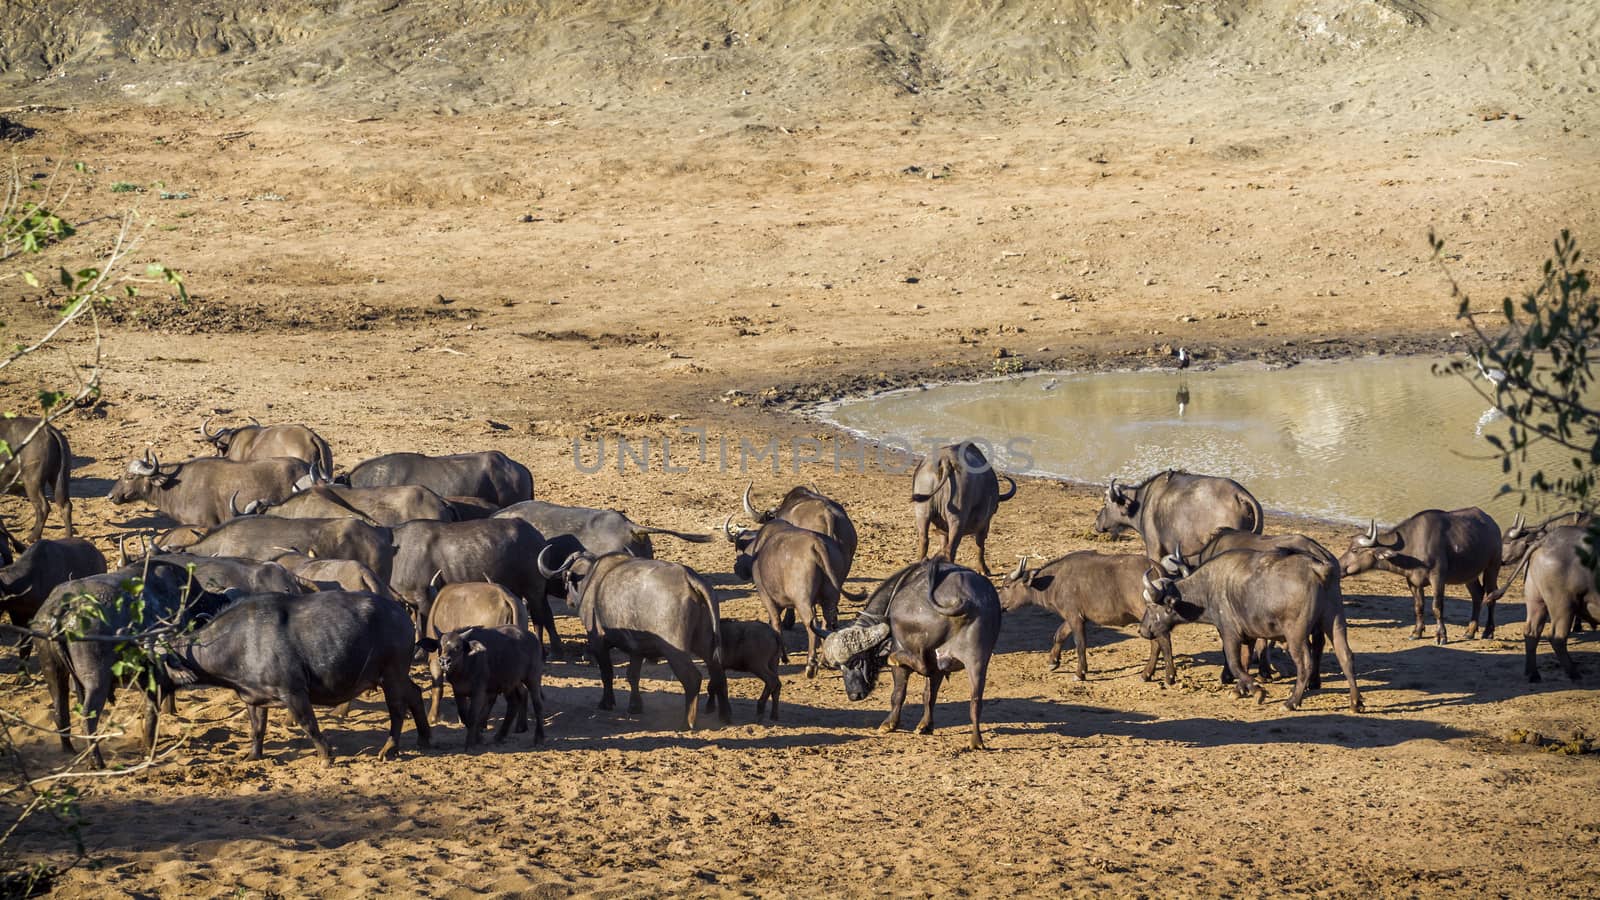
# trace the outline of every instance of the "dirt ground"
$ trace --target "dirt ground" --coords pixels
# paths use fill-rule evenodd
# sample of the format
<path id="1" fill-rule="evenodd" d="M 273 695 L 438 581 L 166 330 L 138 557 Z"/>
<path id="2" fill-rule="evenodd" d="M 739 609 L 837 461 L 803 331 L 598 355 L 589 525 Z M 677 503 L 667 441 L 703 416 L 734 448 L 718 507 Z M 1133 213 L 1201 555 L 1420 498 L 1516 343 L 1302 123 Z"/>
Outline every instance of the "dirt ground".
<path id="1" fill-rule="evenodd" d="M 999 37 L 965 39 L 957 23 L 911 22 L 855 81 L 756 50 L 765 3 L 741 12 L 726 45 L 740 62 L 675 76 L 666 62 L 577 65 L 557 47 L 527 83 L 401 69 L 371 83 L 284 75 L 335 44 L 306 19 L 248 50 L 98 57 L 84 36 L 38 73 L 8 56 L 6 113 L 40 132 L 13 147 L 24 179 L 70 160 L 88 164 L 69 204 L 83 232 L 34 266 L 77 265 L 109 244 L 119 212 L 135 205 L 149 224 L 133 270 L 156 258 L 187 273 L 187 306 L 151 287 L 110 314 L 105 404 L 70 420 L 79 529 L 105 547 L 149 515 L 101 500 L 129 458 L 151 447 L 167 461 L 202 452 L 195 429 L 206 414 L 308 423 L 330 440 L 340 467 L 383 451 L 499 449 L 531 467 L 541 499 L 618 508 L 653 526 L 714 531 L 751 480 L 760 499 L 807 480 L 845 503 L 862 534 L 851 586 L 859 591 L 908 561 L 915 547 L 905 475 L 792 464 L 796 438 L 840 439 L 801 414 L 805 402 L 893 386 L 1034 367 L 1160 365 L 1180 342 L 1210 362 L 1412 351 L 1462 345 L 1446 273 L 1429 259 L 1428 230 L 1445 237 L 1448 269 L 1486 310 L 1531 283 L 1558 230 L 1600 235 L 1599 14 L 1584 4 L 1283 3 L 1262 6 L 1303 25 L 1292 41 L 1262 38 L 1278 19 L 1210 23 L 1189 42 L 1108 45 L 1018 72 Z M 185 695 L 157 767 L 84 786 L 90 859 L 57 881 L 61 896 L 831 894 L 1408 895 L 1442 893 L 1600 895 L 1600 755 L 1567 756 L 1507 740 L 1513 732 L 1600 735 L 1600 703 L 1541 652 L 1542 685 L 1523 682 L 1520 591 L 1508 594 L 1494 640 L 1461 641 L 1467 606 L 1453 589 L 1450 644 L 1410 641 L 1410 603 L 1397 579 L 1362 576 L 1344 583 L 1366 713 L 1350 714 L 1336 671 L 1298 713 L 1233 699 L 1219 687 L 1215 632 L 1180 628 L 1177 685 L 1140 682 L 1145 648 L 1132 629 L 1092 629 L 1088 683 L 1046 669 L 1054 618 L 1031 609 L 1007 616 L 986 692 L 987 753 L 965 750 L 966 679 L 946 682 L 933 736 L 876 734 L 889 690 L 852 705 L 836 676 L 785 668 L 781 723 L 751 723 L 758 681 L 734 678 L 735 725 L 672 731 L 680 696 L 664 667 L 649 667 L 643 716 L 600 712 L 595 668 L 567 661 L 550 669 L 548 737 L 466 754 L 460 727 L 441 727 L 435 749 L 380 763 L 381 703 L 323 723 L 341 758 L 326 769 L 276 712 L 265 762 L 240 762 L 247 726 L 229 693 Z M 992 564 L 1093 546 L 1097 490 L 1027 479 L 993 523 Z M 728 616 L 757 618 L 759 604 L 732 575 L 729 546 L 659 540 L 658 553 L 712 576 Z M 59 298 L 23 285 L 8 261 L 0 301 L 8 332 L 36 334 Z M 779 473 L 691 455 L 686 430 L 782 449 Z M 3 386 L 13 409 L 87 357 L 78 334 Z M 0 705 L 43 725 L 45 696 L 5 655 Z M 683 4 L 658 4 L 602 33 L 661 36 Z M 1303 530 L 1341 551 L 1349 536 L 1328 525 L 1274 517 L 1269 528 Z M 651 444 L 650 472 L 615 466 L 616 439 Z M 29 832 L 14 846 L 26 860 L 59 858 L 57 838 Z M 717 21 L 708 12 L 671 39 L 695 49 Z M 23 743 L 40 768 L 63 760 L 40 734 Z M 1594 634 L 1574 641 L 1578 663 L 1600 678 Z M 373 78 L 350 47 L 320 65 Z M 1128 11 L 1120 36 L 1155 14 L 1140 4 L 1096 3 Z M 1181 18 L 1201 6 L 1226 21 L 1240 4 L 1171 4 Z M 423 89 L 472 100 L 447 107 L 409 99 Z M 584 464 L 604 437 L 611 464 L 587 473 Z M 764 34 L 792 42 L 797 23 L 779 17 Z M 133 740 L 113 744 L 120 764 L 141 758 Z M 3 509 L 14 533 L 26 507 L 11 499 Z"/>

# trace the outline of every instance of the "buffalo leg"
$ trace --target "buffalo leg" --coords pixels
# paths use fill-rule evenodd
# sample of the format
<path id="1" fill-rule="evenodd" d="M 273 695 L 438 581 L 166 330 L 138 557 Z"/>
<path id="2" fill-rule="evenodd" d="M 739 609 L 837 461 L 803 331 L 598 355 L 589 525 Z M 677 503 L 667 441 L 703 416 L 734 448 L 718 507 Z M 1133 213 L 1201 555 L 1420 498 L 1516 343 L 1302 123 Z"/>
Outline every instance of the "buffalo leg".
<path id="1" fill-rule="evenodd" d="M 1084 619 L 1079 618 L 1073 622 L 1073 634 L 1077 658 L 1077 671 L 1075 675 L 1075 681 L 1083 682 L 1087 680 L 1087 671 L 1086 626 Z"/>
<path id="2" fill-rule="evenodd" d="M 780 621 L 779 609 L 775 601 L 764 592 L 758 583 L 755 590 L 768 611 L 769 623 L 778 636 L 779 652 L 780 661 L 785 664 L 789 662 L 786 644 L 783 637 L 784 629 Z M 794 612 L 792 608 L 785 608 L 784 617 L 792 617 Z M 808 632 L 810 629 L 810 624 L 807 620 L 806 626 Z"/>
<path id="3" fill-rule="evenodd" d="M 1240 697 L 1248 696 L 1255 688 L 1255 684 L 1249 673 L 1248 668 L 1243 658 L 1246 654 L 1249 643 L 1230 633 L 1222 634 L 1223 651 L 1226 665 L 1237 685 L 1236 691 Z"/>
<path id="4" fill-rule="evenodd" d="M 1437 644 L 1442 645 L 1446 644 L 1448 640 L 1445 619 L 1445 587 L 1443 573 L 1437 572 L 1430 576 L 1433 587 L 1433 609 L 1436 622 L 1435 640 Z"/>
<path id="5" fill-rule="evenodd" d="M 963 535 L 959 528 L 954 522 L 947 522 L 942 551 L 944 557 L 952 563 L 956 561 L 956 554 Z M 985 569 L 984 575 L 990 575 Z"/>
<path id="6" fill-rule="evenodd" d="M 1422 585 L 1411 585 L 1414 603 L 1415 626 L 1411 635 L 1412 639 L 1420 639 L 1424 632 L 1424 619 L 1425 601 Z"/>
<path id="7" fill-rule="evenodd" d="M 91 744 L 93 766 L 98 769 L 105 769 L 105 764 L 99 742 L 96 737 L 100 717 L 111 692 L 110 685 L 97 680 L 84 686 L 81 702 L 82 714 L 84 721 L 84 734 Z"/>
<path id="8" fill-rule="evenodd" d="M 1176 667 L 1171 644 L 1170 633 L 1163 633 L 1152 642 L 1152 655 L 1145 680 L 1150 680 L 1154 673 L 1154 669 L 1157 658 L 1156 652 L 1159 647 L 1160 656 L 1165 657 L 1165 683 L 1170 685 L 1176 682 Z"/>
<path id="9" fill-rule="evenodd" d="M 1271 662 L 1271 655 L 1272 641 L 1262 638 L 1254 643 L 1259 679 L 1263 681 L 1269 681 L 1274 679 L 1275 675 Z"/>
<path id="10" fill-rule="evenodd" d="M 1538 646 L 1548 615 L 1548 608 L 1535 588 L 1531 586 L 1525 589 L 1525 603 L 1527 611 L 1525 631 L 1525 677 L 1530 682 L 1540 682 L 1542 678 L 1537 667 L 1537 656 Z"/>
<path id="11" fill-rule="evenodd" d="M 550 659 L 559 659 L 563 657 L 563 650 L 560 638 L 556 628 L 552 609 L 548 596 L 539 596 L 525 602 L 530 611 L 530 615 L 537 621 L 538 627 L 546 632 L 550 642 Z"/>
<path id="12" fill-rule="evenodd" d="M 472 692 L 464 693 L 457 691 L 455 696 L 458 718 L 466 730 L 466 739 L 465 746 L 470 748 L 476 745 L 479 739 L 478 728 L 478 705 L 481 700 L 478 694 Z"/>
<path id="13" fill-rule="evenodd" d="M 898 728 L 907 689 L 910 672 L 910 668 L 891 658 L 893 682 L 893 688 L 891 694 L 891 707 L 887 717 L 879 726 L 879 732 L 885 734 L 893 732 Z"/>
<path id="14" fill-rule="evenodd" d="M 626 673 L 630 689 L 630 698 L 628 708 L 629 714 L 638 714 L 643 712 L 643 707 L 639 684 L 644 659 L 642 655 L 631 652 Z"/>
<path id="15" fill-rule="evenodd" d="M 70 736 L 71 712 L 69 676 L 55 647 L 39 647 L 40 673 L 45 681 L 51 700 L 54 723 L 62 750 L 69 754 L 75 751 Z"/>
<path id="16" fill-rule="evenodd" d="M 1576 665 L 1568 653 L 1567 644 L 1574 616 L 1570 603 L 1568 609 L 1559 609 L 1552 617 L 1552 630 L 1550 640 L 1553 652 L 1569 679 L 1575 682 L 1579 680 L 1579 672 Z"/>
<path id="17" fill-rule="evenodd" d="M 509 734 L 512 726 L 518 719 L 518 709 L 524 710 L 525 717 L 526 700 L 522 693 L 524 689 L 519 686 L 508 692 L 502 694 L 506 702 L 505 712 L 501 725 L 497 730 L 494 739 L 495 743 L 503 743 Z"/>
<path id="18" fill-rule="evenodd" d="M 757 704 L 757 720 L 759 721 L 762 711 L 763 701 L 770 698 L 771 706 L 770 717 L 771 721 L 778 721 L 779 717 L 778 713 L 779 697 L 781 689 L 781 682 L 775 672 L 769 671 L 761 675 L 765 684 L 761 698 Z"/>
<path id="19" fill-rule="evenodd" d="M 1157 641 L 1151 640 L 1149 643 L 1149 652 L 1145 668 L 1141 675 L 1141 680 L 1147 682 L 1153 679 L 1155 670 L 1158 664 L 1160 656 L 1160 650 Z"/>
<path id="20" fill-rule="evenodd" d="M 917 520 L 916 525 L 919 539 L 918 548 L 915 559 L 919 561 L 927 558 L 927 552 L 929 541 L 930 517 L 927 509 L 923 508 L 917 510 Z"/>
<path id="21" fill-rule="evenodd" d="M 66 538 L 75 537 L 72 515 L 72 504 L 69 496 L 56 496 L 55 501 L 57 511 L 62 520 Z"/>
<path id="22" fill-rule="evenodd" d="M 1483 586 L 1478 579 L 1471 579 L 1465 584 L 1471 601 L 1471 615 L 1465 633 L 1465 640 L 1471 640 L 1478 636 L 1480 614 L 1483 608 L 1484 592 Z M 1486 625 L 1484 637 L 1492 636 L 1492 627 Z"/>
<path id="23" fill-rule="evenodd" d="M 1311 659 L 1311 671 L 1306 687 L 1311 690 L 1317 690 L 1321 688 L 1321 666 L 1327 637 L 1321 627 L 1315 627 L 1309 636 Z"/>
<path id="24" fill-rule="evenodd" d="M 1071 625 L 1068 621 L 1064 620 L 1055 632 L 1052 639 L 1052 645 L 1047 657 L 1049 665 L 1049 671 L 1053 672 L 1059 669 L 1062 652 L 1067 640 L 1071 637 L 1073 630 Z"/>
<path id="25" fill-rule="evenodd" d="M 1486 594 L 1487 603 L 1486 604 L 1483 637 L 1488 640 L 1493 637 L 1495 629 L 1495 611 L 1497 599 L 1496 595 L 1499 570 L 1497 566 L 1492 566 L 1484 571 L 1481 577 L 1480 590 Z"/>
<path id="26" fill-rule="evenodd" d="M 1330 631 L 1334 651 L 1348 683 L 1350 695 L 1350 708 L 1352 712 L 1361 712 L 1364 708 L 1356 678 L 1352 654 L 1349 646 L 1346 620 L 1340 611 L 1333 620 Z"/>
<path id="27" fill-rule="evenodd" d="M 807 641 L 807 658 L 805 672 L 807 678 L 812 679 L 816 677 L 817 669 L 817 637 L 814 622 L 815 611 L 809 599 L 801 599 L 796 604 L 797 619 L 805 625 Z"/>
<path id="28" fill-rule="evenodd" d="M 986 560 L 986 544 L 990 525 L 986 522 L 974 535 L 974 542 L 977 548 L 980 571 L 987 577 L 993 576 Z M 951 562 L 954 562 L 954 554 L 952 550 Z"/>
<path id="29" fill-rule="evenodd" d="M 934 733 L 933 721 L 938 691 L 943 678 L 943 672 L 937 668 L 936 662 L 930 659 L 927 668 L 927 673 L 923 715 L 915 730 L 917 734 L 930 735 Z"/>
<path id="30" fill-rule="evenodd" d="M 1305 634 L 1287 634 L 1285 638 L 1285 647 L 1296 667 L 1296 682 L 1290 697 L 1284 704 L 1285 709 L 1292 711 L 1297 710 L 1307 689 L 1313 668 L 1311 651 Z"/>
<path id="31" fill-rule="evenodd" d="M 602 710 L 612 710 L 615 706 L 615 700 L 613 687 L 614 671 L 609 648 L 601 641 L 591 636 L 589 643 L 589 649 L 591 654 L 595 659 L 599 668 L 602 685 L 602 696 L 598 708 Z"/>
<path id="32" fill-rule="evenodd" d="M 732 723 L 731 704 L 728 691 L 728 681 L 726 673 L 715 653 L 714 653 L 711 658 L 706 659 L 707 679 L 707 689 L 710 694 L 716 697 L 719 708 L 719 719 L 724 726 Z"/>
<path id="33" fill-rule="evenodd" d="M 430 721 L 435 722 L 440 721 L 440 711 L 444 689 L 442 674 L 442 669 L 437 652 L 430 657 L 431 692 L 432 696 L 430 708 L 428 713 Z"/>
<path id="34" fill-rule="evenodd" d="M 268 719 L 268 708 L 264 705 L 250 705 L 248 709 L 251 738 L 251 746 L 245 757 L 248 760 L 259 760 L 263 757 L 264 741 Z"/>
<path id="35" fill-rule="evenodd" d="M 684 718 L 681 730 L 693 730 L 696 726 L 697 700 L 702 681 L 702 676 L 689 654 L 680 652 L 667 653 L 667 662 L 682 686 L 685 697 Z"/>
<path id="36" fill-rule="evenodd" d="M 148 755 L 153 755 L 156 744 L 158 723 L 163 704 L 171 700 L 172 695 L 168 693 L 164 694 L 158 690 L 146 692 L 146 701 L 143 713 L 142 730 L 143 745 Z"/>
<path id="37" fill-rule="evenodd" d="M 331 765 L 333 760 L 333 753 L 330 745 L 322 734 L 309 699 L 303 694 L 291 694 L 282 698 L 291 717 L 309 737 L 318 755 L 326 764 Z"/>
<path id="38" fill-rule="evenodd" d="M 544 715 L 544 704 L 542 696 L 542 685 L 538 679 L 525 684 L 533 716 L 534 744 L 543 743 L 544 737 L 543 719 Z"/>
<path id="39" fill-rule="evenodd" d="M 986 673 L 987 659 L 967 668 L 970 688 L 969 713 L 971 725 L 971 748 L 975 750 L 985 749 L 980 729 L 980 725 L 986 681 Z"/>
<path id="40" fill-rule="evenodd" d="M 45 497 L 42 485 L 36 485 L 30 480 L 24 479 L 24 489 L 28 500 L 34 509 L 35 521 L 31 531 L 29 540 L 30 544 L 38 542 L 42 536 L 48 513 L 49 505 Z"/>

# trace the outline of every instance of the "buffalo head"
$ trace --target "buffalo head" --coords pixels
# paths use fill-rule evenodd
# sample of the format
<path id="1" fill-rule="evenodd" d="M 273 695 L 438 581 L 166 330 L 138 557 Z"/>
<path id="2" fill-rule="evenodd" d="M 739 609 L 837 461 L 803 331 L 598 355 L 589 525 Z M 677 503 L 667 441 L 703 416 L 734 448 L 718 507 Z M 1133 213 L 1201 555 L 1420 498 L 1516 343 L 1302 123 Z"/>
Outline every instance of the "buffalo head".
<path id="1" fill-rule="evenodd" d="M 545 546 L 536 559 L 536 565 L 541 575 L 549 582 L 559 581 L 563 586 L 563 592 L 569 605 L 574 609 L 578 607 L 581 596 L 581 582 L 592 570 L 596 558 L 594 554 L 584 551 L 568 552 L 560 564 L 552 568 L 554 559 L 551 555 L 552 549 L 560 553 L 562 549 L 552 543 Z"/>
<path id="2" fill-rule="evenodd" d="M 1009 612 L 1030 605 L 1036 594 L 1044 591 L 1052 584 L 1055 576 L 1042 574 L 1042 568 L 1027 569 L 1028 556 L 1021 556 L 1015 569 L 1010 572 L 1001 584 L 998 590 L 1002 611 Z"/>
<path id="3" fill-rule="evenodd" d="M 1139 502 L 1136 495 L 1119 486 L 1116 478 L 1113 477 L 1105 493 L 1103 506 L 1096 518 L 1095 532 L 1116 535 L 1130 528 L 1136 527 Z"/>
<path id="4" fill-rule="evenodd" d="M 487 651 L 481 642 L 468 639 L 459 632 L 453 631 L 441 636 L 438 640 L 439 665 L 442 671 L 447 677 L 465 671 L 471 657 Z"/>
<path id="5" fill-rule="evenodd" d="M 154 491 L 166 489 L 174 483 L 181 464 L 163 468 L 151 450 L 147 449 L 144 457 L 130 462 L 125 474 L 114 484 L 107 497 L 115 505 L 148 499 Z"/>
<path id="6" fill-rule="evenodd" d="M 733 527 L 730 514 L 725 520 L 723 527 L 724 535 L 737 551 L 733 569 L 735 575 L 744 581 L 752 579 L 754 557 L 752 550 L 760 531 L 754 529 Z"/>
<path id="7" fill-rule="evenodd" d="M 1139 628 L 1140 636 L 1150 641 L 1169 633 L 1177 625 L 1187 620 L 1179 613 L 1179 604 L 1182 598 L 1173 579 L 1164 575 L 1160 577 L 1152 577 L 1154 570 L 1146 573 L 1143 580 L 1143 595 L 1145 607 Z"/>
<path id="8" fill-rule="evenodd" d="M 871 693 L 889 655 L 892 643 L 889 623 L 884 622 L 872 625 L 853 625 L 827 632 L 811 626 L 822 642 L 818 660 L 825 666 L 842 670 L 845 690 L 849 700 L 856 701 L 866 699 Z"/>
<path id="9" fill-rule="evenodd" d="M 1344 576 L 1353 576 L 1382 566 L 1395 556 L 1400 547 L 1401 541 L 1397 534 L 1380 535 L 1374 519 L 1365 533 L 1353 537 L 1347 550 L 1339 559 L 1340 570 Z"/>

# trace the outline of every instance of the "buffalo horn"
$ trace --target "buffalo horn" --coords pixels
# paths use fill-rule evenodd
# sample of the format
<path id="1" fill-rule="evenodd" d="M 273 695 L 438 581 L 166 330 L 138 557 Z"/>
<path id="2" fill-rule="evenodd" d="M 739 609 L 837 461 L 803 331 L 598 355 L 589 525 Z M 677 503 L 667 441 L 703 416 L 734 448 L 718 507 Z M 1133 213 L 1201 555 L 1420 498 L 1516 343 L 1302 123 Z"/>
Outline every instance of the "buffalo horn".
<path id="1" fill-rule="evenodd" d="M 838 629 L 828 634 L 823 641 L 820 656 L 822 663 L 834 668 L 841 667 L 858 654 L 881 645 L 890 636 L 890 627 L 887 622 L 867 627 L 847 627 Z"/>
<path id="2" fill-rule="evenodd" d="M 749 518 L 754 521 L 758 521 L 762 518 L 761 514 L 756 511 L 751 500 L 751 494 L 754 482 L 750 482 L 742 495 L 742 502 L 744 511 Z"/>
<path id="3" fill-rule="evenodd" d="M 731 514 L 726 518 L 722 528 L 725 536 L 730 543 L 736 543 L 738 534 L 731 526 Z"/>
<path id="4" fill-rule="evenodd" d="M 236 504 L 236 502 L 239 491 L 234 491 L 229 500 L 229 511 L 233 517 L 238 517 L 244 514 L 239 509 Z"/>
<path id="5" fill-rule="evenodd" d="M 200 432 L 204 438 L 210 441 L 214 441 L 225 433 L 226 429 L 219 429 L 216 433 L 209 432 L 207 426 L 213 417 L 208 416 L 204 419 L 200 428 Z"/>
<path id="6" fill-rule="evenodd" d="M 1369 529 L 1366 534 L 1359 536 L 1356 540 L 1356 545 L 1364 547 L 1371 547 L 1376 544 L 1377 534 L 1375 519 L 1370 521 Z"/>
<path id="7" fill-rule="evenodd" d="M 573 564 L 577 557 L 576 553 L 569 556 L 562 565 L 557 568 L 551 569 L 546 562 L 546 555 L 553 546 L 547 544 L 540 552 L 536 560 L 537 567 L 543 577 L 548 580 L 556 577 L 566 572 Z"/>
<path id="8" fill-rule="evenodd" d="M 1014 583 L 1022 581 L 1026 574 L 1026 568 L 1027 556 L 1021 556 L 1016 567 L 1007 577 L 1007 583 Z"/>

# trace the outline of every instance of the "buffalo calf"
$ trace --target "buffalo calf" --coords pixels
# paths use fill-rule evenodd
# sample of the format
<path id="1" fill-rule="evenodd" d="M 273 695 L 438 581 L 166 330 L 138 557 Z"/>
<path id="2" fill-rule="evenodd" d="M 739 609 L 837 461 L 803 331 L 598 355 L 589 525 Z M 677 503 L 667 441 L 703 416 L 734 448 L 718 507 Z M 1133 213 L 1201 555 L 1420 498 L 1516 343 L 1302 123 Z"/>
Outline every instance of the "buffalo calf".
<path id="1" fill-rule="evenodd" d="M 497 743 L 503 741 L 515 721 L 517 733 L 526 732 L 528 706 L 532 706 L 534 713 L 534 739 L 537 744 L 543 740 L 543 706 L 541 698 L 542 647 L 538 639 L 524 628 L 504 624 L 496 627 L 470 627 L 445 633 L 437 642 L 426 640 L 423 647 L 437 646 L 440 668 L 451 685 L 461 719 L 467 728 L 466 747 L 481 744 L 481 735 L 497 697 L 504 696 L 507 704 L 505 717 L 495 737 Z"/>

